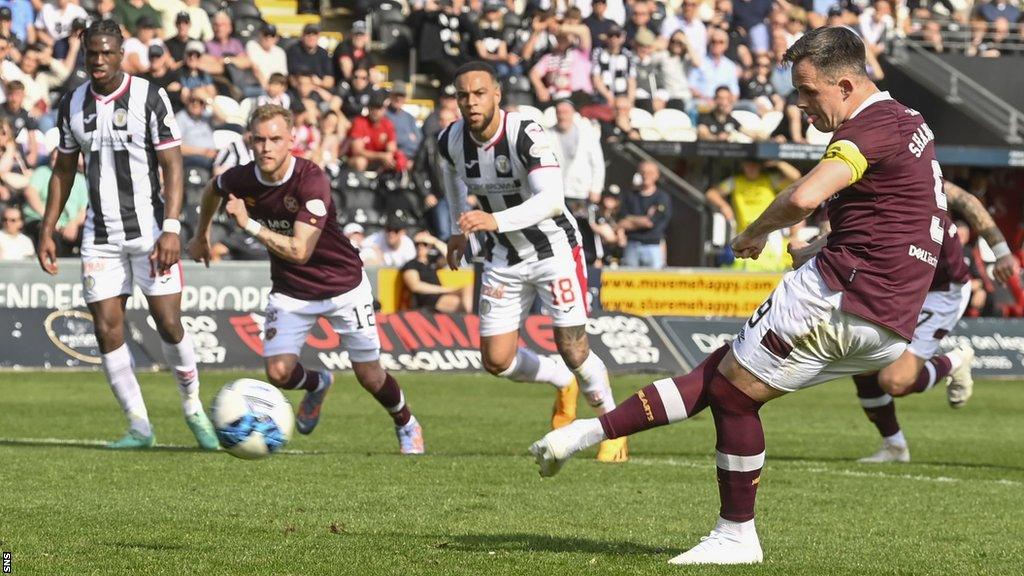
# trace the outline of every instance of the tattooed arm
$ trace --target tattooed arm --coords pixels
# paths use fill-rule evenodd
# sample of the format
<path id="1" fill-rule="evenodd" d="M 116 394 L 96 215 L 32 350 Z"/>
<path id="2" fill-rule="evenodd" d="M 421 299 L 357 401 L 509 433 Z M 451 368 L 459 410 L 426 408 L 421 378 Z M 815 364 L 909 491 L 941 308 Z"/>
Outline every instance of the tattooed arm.
<path id="1" fill-rule="evenodd" d="M 991 248 L 997 259 L 992 270 L 993 277 L 1004 284 L 1011 278 L 1020 275 L 1019 264 L 1011 252 L 1004 237 L 980 200 L 962 188 L 948 181 L 944 181 L 944 190 L 946 194 L 949 208 L 963 216 L 971 228 L 981 236 Z"/>

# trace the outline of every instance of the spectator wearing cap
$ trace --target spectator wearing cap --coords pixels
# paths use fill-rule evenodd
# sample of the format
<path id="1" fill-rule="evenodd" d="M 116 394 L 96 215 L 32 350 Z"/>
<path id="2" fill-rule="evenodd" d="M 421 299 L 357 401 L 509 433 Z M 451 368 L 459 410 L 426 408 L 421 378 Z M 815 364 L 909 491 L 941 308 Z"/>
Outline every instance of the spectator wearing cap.
<path id="1" fill-rule="evenodd" d="M 337 46 L 333 54 L 334 72 L 337 82 L 350 81 L 355 70 L 360 68 L 368 70 L 374 68 L 375 62 L 369 48 L 369 37 L 366 22 L 361 20 L 353 23 L 350 37 L 346 39 Z"/>
<path id="2" fill-rule="evenodd" d="M 149 52 L 152 47 L 161 48 L 161 58 L 164 53 L 162 49 L 164 45 L 163 41 L 158 37 L 158 23 L 147 16 L 142 16 L 136 24 L 136 35 L 125 39 L 123 43 L 124 58 L 122 67 L 127 74 L 140 75 L 149 71 L 151 66 Z"/>
<path id="3" fill-rule="evenodd" d="M 627 267 L 640 267 L 657 269 L 664 268 L 665 262 L 663 242 L 672 216 L 672 200 L 668 193 L 659 187 L 660 171 L 655 162 L 643 161 L 638 168 L 640 183 L 636 191 L 626 195 L 622 207 L 622 217 L 618 225 L 625 232 L 627 240 L 621 264 Z"/>
<path id="4" fill-rule="evenodd" d="M 59 257 L 72 256 L 72 248 L 79 244 L 81 231 L 85 221 L 88 202 L 88 192 L 86 178 L 82 170 L 82 162 L 79 163 L 67 202 L 58 219 L 54 237 Z M 24 191 L 25 204 L 23 208 L 25 223 L 25 233 L 36 242 L 41 224 L 49 192 L 49 182 L 52 175 L 51 165 L 57 161 L 57 138 L 47 138 L 45 146 L 49 155 L 49 162 L 44 162 L 32 171 L 32 175 Z"/>
<path id="5" fill-rule="evenodd" d="M 161 14 L 146 0 L 116 0 L 115 6 L 112 14 L 112 18 L 133 36 L 137 33 L 137 23 L 140 17 L 147 16 L 153 21 L 157 22 L 161 21 Z"/>
<path id="6" fill-rule="evenodd" d="M 398 148 L 407 158 L 415 158 L 422 141 L 422 134 L 414 116 L 403 109 L 407 95 L 407 84 L 403 81 L 395 81 L 389 94 L 386 115 L 393 125 L 395 129 Z"/>
<path id="7" fill-rule="evenodd" d="M 682 31 L 689 43 L 689 49 L 693 52 L 695 65 L 699 65 L 707 53 L 707 28 L 704 22 L 698 15 L 701 0 L 683 0 L 679 6 L 678 12 L 673 16 L 666 18 L 661 34 L 662 38 L 671 38 L 676 31 Z"/>
<path id="8" fill-rule="evenodd" d="M 149 71 L 141 75 L 152 84 L 164 89 L 167 93 L 173 109 L 178 110 L 183 106 L 181 99 L 181 86 L 176 72 L 172 70 L 173 60 L 163 47 L 155 45 L 149 48 L 148 52 L 150 63 Z"/>
<path id="9" fill-rule="evenodd" d="M 618 26 L 618 24 L 607 16 L 608 8 L 608 4 L 607 0 L 593 0 L 591 13 L 583 20 L 583 24 L 587 26 L 590 31 L 594 48 L 607 46 L 608 34 L 610 30 L 613 26 Z"/>
<path id="10" fill-rule="evenodd" d="M 299 42 L 295 43 L 286 51 L 287 57 L 287 66 L 290 74 L 306 73 L 312 77 L 314 85 L 319 89 L 332 90 L 335 85 L 335 81 L 331 59 L 327 51 L 318 45 L 321 30 L 318 24 L 306 24 Z"/>
<path id="11" fill-rule="evenodd" d="M 404 286 L 410 292 L 411 308 L 449 314 L 456 313 L 471 313 L 473 304 L 473 283 L 456 286 L 443 286 L 436 271 L 444 265 L 444 258 L 447 252 L 447 245 L 426 231 L 420 231 L 413 238 L 417 256 L 403 265 L 401 271 Z"/>
<path id="12" fill-rule="evenodd" d="M 367 113 L 354 119 L 348 134 L 348 143 L 347 163 L 354 170 L 404 171 L 407 167 L 408 161 L 406 157 L 398 148 L 395 128 L 385 113 L 386 97 L 380 93 L 375 93 L 370 97 Z"/>
<path id="13" fill-rule="evenodd" d="M 208 100 L 193 94 L 184 101 L 185 107 L 176 114 L 175 118 L 181 129 L 182 137 L 181 152 L 183 156 L 183 164 L 186 168 L 196 166 L 212 170 L 213 162 L 217 155 L 218 151 L 213 145 L 213 135 L 215 119 L 213 112 L 208 107 Z M 216 118 L 217 122 L 223 121 L 223 118 Z"/>
<path id="14" fill-rule="evenodd" d="M 611 105 L 617 96 L 624 96 L 629 99 L 631 107 L 636 95 L 636 58 L 632 51 L 625 47 L 626 39 L 624 29 L 614 24 L 608 30 L 606 36 L 607 47 L 595 48 L 592 53 L 592 79 L 595 95 L 605 103 Z"/>
<path id="15" fill-rule="evenodd" d="M 177 80 L 181 87 L 181 99 L 183 103 L 194 95 L 204 100 L 213 98 L 217 93 L 213 77 L 201 68 L 202 60 L 206 54 L 205 44 L 197 40 L 190 40 L 186 46 L 184 63 L 177 72 Z"/>
<path id="16" fill-rule="evenodd" d="M 172 70 L 177 70 L 184 64 L 186 47 L 190 41 L 194 40 L 191 35 L 191 15 L 187 12 L 179 12 L 174 19 L 174 32 L 168 36 L 164 43 L 167 51 L 172 61 L 171 66 Z M 205 45 L 203 51 L 205 54 Z"/>
<path id="17" fill-rule="evenodd" d="M 8 56 L 14 61 L 18 61 L 26 44 L 14 32 L 13 16 L 10 6 L 0 6 L 0 34 L 8 39 L 10 45 L 10 49 Z M 3 90 L 0 90 L 1 95 Z"/>
<path id="18" fill-rule="evenodd" d="M 17 137 L 26 130 L 26 148 L 25 161 L 29 167 L 35 167 L 39 162 L 39 152 L 36 134 L 38 127 L 37 122 L 24 107 L 25 93 L 24 84 L 18 80 L 12 80 L 7 84 L 6 91 L 7 99 L 0 108 L 0 116 L 8 119 L 12 128 L 12 133 Z"/>
<path id="19" fill-rule="evenodd" d="M 487 0 L 484 4 L 482 18 L 476 23 L 471 40 L 475 51 L 478 57 L 494 66 L 498 76 L 502 80 L 514 75 L 519 76 L 523 75 L 522 61 L 519 55 L 510 52 L 508 43 L 505 38 L 504 13 L 504 4 L 498 0 Z"/>
<path id="20" fill-rule="evenodd" d="M 604 186 L 605 176 L 605 167 L 604 156 L 601 148 L 599 135 L 589 121 L 579 117 L 573 104 L 566 99 L 555 104 L 556 125 L 550 130 L 560 162 L 564 187 L 564 192 L 566 200 L 589 200 L 596 203 Z"/>
<path id="21" fill-rule="evenodd" d="M 271 77 L 275 74 L 280 74 L 287 77 L 289 71 L 287 54 L 278 44 L 278 31 L 275 25 L 265 23 L 260 29 L 257 37 L 249 40 L 246 45 L 246 51 L 250 59 L 254 62 L 258 62 L 264 88 L 266 89 Z"/>
<path id="22" fill-rule="evenodd" d="M 0 10 L 6 8 L 9 12 L 8 20 L 11 22 L 11 33 L 17 37 L 22 48 L 26 45 L 36 41 L 34 24 L 35 14 L 35 9 L 30 0 L 0 0 Z"/>
<path id="23" fill-rule="evenodd" d="M 189 16 L 191 25 L 189 29 L 189 37 L 198 40 L 205 42 L 213 39 L 213 30 L 210 16 L 202 6 L 200 0 L 185 0 L 183 4 L 178 0 L 159 0 L 158 2 L 167 4 L 167 9 L 163 10 L 165 24 L 170 25 L 172 21 L 172 14 L 176 25 L 177 15 L 183 13 Z M 165 26 L 165 37 L 174 34 L 175 30 Z M 149 0 L 155 7 L 159 8 L 154 0 Z"/>
<path id="24" fill-rule="evenodd" d="M 672 63 L 667 56 L 667 52 L 657 48 L 657 39 L 654 34 L 645 28 L 638 31 L 635 41 L 636 59 L 636 95 L 634 106 L 653 113 L 665 108 L 669 99 L 665 71 Z"/>
<path id="25" fill-rule="evenodd" d="M 710 34 L 709 51 L 707 56 L 700 65 L 691 72 L 689 79 L 690 86 L 696 99 L 701 103 L 706 105 L 711 103 L 719 86 L 726 86 L 735 98 L 739 96 L 739 86 L 738 81 L 739 69 L 736 63 L 724 55 L 729 48 L 729 38 L 727 33 L 720 29 L 714 29 Z"/>
<path id="26" fill-rule="evenodd" d="M 366 237 L 361 245 L 364 264 L 400 268 L 410 261 L 416 258 L 416 248 L 414 242 L 407 234 L 408 223 L 400 212 L 395 212 L 388 215 L 385 221 L 384 229 L 376 232 Z"/>

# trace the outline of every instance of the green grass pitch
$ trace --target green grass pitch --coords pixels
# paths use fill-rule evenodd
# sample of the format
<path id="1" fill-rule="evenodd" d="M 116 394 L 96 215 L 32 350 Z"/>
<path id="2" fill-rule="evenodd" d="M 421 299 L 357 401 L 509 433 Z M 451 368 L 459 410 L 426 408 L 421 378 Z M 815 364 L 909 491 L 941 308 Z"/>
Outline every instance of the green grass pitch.
<path id="1" fill-rule="evenodd" d="M 0 373 L 0 550 L 10 552 L 13 574 L 74 575 L 246 574 L 261 575 L 393 575 L 760 574 L 786 575 L 883 574 L 1024 574 L 1024 419 L 1024 384 L 980 381 L 970 405 L 958 412 L 947 408 L 941 390 L 899 402 L 899 414 L 912 449 L 912 465 L 868 466 L 853 462 L 878 448 L 877 434 L 861 413 L 850 381 L 832 383 L 776 401 L 763 408 L 768 458 L 759 493 L 758 524 L 767 561 L 758 567 L 670 567 L 666 560 L 697 542 L 713 525 L 717 510 L 712 424 L 708 412 L 689 422 L 644 433 L 632 439 L 632 461 L 621 466 L 594 463 L 593 452 L 582 454 L 553 479 L 540 479 L 525 448 L 545 432 L 553 393 L 544 385 L 516 384 L 485 376 L 398 375 L 413 409 L 424 425 L 429 456 L 399 457 L 390 420 L 349 375 L 340 375 L 314 436 L 293 438 L 288 452 L 256 463 L 194 450 L 168 373 L 140 376 L 161 449 L 119 454 L 98 448 L 95 442 L 118 438 L 125 425 L 101 373 Z M 206 402 L 224 382 L 250 373 L 202 373 Z M 619 399 L 651 380 L 647 376 L 616 378 Z"/>

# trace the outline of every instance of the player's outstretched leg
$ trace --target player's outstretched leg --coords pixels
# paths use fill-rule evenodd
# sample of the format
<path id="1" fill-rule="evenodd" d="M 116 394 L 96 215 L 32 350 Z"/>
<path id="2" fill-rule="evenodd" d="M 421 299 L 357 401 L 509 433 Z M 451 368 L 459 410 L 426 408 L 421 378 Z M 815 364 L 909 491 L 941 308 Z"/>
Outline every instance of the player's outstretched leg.
<path id="1" fill-rule="evenodd" d="M 909 448 L 897 420 L 894 401 L 891 395 L 887 394 L 881 387 L 879 383 L 879 372 L 874 373 L 857 375 L 852 378 L 856 386 L 858 398 L 865 413 L 870 421 L 875 425 L 883 439 L 883 445 L 877 453 L 859 460 L 861 463 L 910 462 Z"/>
<path id="2" fill-rule="evenodd" d="M 298 360 L 298 355 L 284 354 L 270 357 L 266 359 L 266 372 L 270 383 L 281 389 L 294 390 L 301 389 L 306 391 L 296 415 L 296 428 L 301 434 L 308 435 L 313 431 L 319 422 L 321 409 L 325 398 L 333 382 L 333 376 L 328 370 L 316 371 L 306 369 Z"/>
<path id="3" fill-rule="evenodd" d="M 599 416 L 607 413 L 616 408 L 607 369 L 602 359 L 590 349 L 584 325 L 568 327 L 555 327 L 554 336 L 559 352 L 566 364 L 572 371 L 588 403 Z M 611 463 L 628 461 L 628 439 L 624 436 L 616 439 L 608 439 L 601 442 L 597 456 L 598 461 Z M 559 398 L 555 405 L 555 415 L 558 416 Z M 575 416 L 575 396 L 573 402 L 573 416 Z M 553 417 L 552 428 L 557 429 L 556 423 Z"/>
<path id="4" fill-rule="evenodd" d="M 162 341 L 161 345 L 166 362 L 173 372 L 177 383 L 186 422 L 201 448 L 205 450 L 218 450 L 219 444 L 213 426 L 203 409 L 199 394 L 200 383 L 193 344 L 188 332 L 184 332 L 182 338 L 176 343 Z"/>
<path id="5" fill-rule="evenodd" d="M 684 376 L 656 381 L 632 395 L 611 411 L 594 419 L 578 420 L 563 428 L 550 432 L 543 438 L 532 445 L 530 449 L 540 467 L 540 474 L 546 477 L 555 475 L 572 455 L 604 440 L 620 438 L 645 430 L 679 421 L 694 415 L 708 406 L 708 387 L 719 363 L 728 351 L 728 346 L 723 346 L 713 353 L 692 371 Z"/>
<path id="6" fill-rule="evenodd" d="M 386 372 L 377 360 L 370 362 L 353 362 L 353 369 L 360 383 L 385 409 L 393 420 L 401 454 L 412 455 L 423 454 L 425 450 L 422 427 L 410 410 L 405 400 L 404 393 L 393 376 Z"/>
<path id="7" fill-rule="evenodd" d="M 102 354 L 102 364 L 110 386 L 129 422 L 129 431 L 123 438 L 107 445 L 108 448 L 117 449 L 149 448 L 155 445 L 155 439 L 139 384 L 133 370 L 134 363 L 127 343 L 123 342 L 121 346 L 109 352 Z"/>

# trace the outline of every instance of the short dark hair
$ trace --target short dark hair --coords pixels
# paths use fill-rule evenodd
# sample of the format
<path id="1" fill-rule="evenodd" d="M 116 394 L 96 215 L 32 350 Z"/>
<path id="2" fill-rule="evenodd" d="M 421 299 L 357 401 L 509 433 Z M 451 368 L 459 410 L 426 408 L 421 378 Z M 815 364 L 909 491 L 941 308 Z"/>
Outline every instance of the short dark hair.
<path id="1" fill-rule="evenodd" d="M 807 59 L 820 72 L 833 79 L 843 72 L 866 76 L 865 44 L 855 32 L 844 26 L 831 26 L 820 28 L 807 32 L 785 52 L 783 60 L 796 65 L 801 61 Z"/>
<path id="2" fill-rule="evenodd" d="M 91 23 L 85 30 L 83 39 L 86 45 L 93 36 L 108 36 L 116 39 L 119 45 L 122 44 L 124 39 L 119 25 L 113 19 L 98 19 Z"/>
<path id="3" fill-rule="evenodd" d="M 715 90 L 713 95 L 717 96 L 719 92 L 725 91 L 731 94 L 732 94 L 732 91 L 728 86 L 724 85 L 719 85 Z"/>
<path id="4" fill-rule="evenodd" d="M 467 73 L 474 72 L 484 72 L 488 74 L 494 84 L 498 84 L 498 76 L 495 68 L 486 62 L 482 61 L 471 61 L 462 65 L 456 70 L 454 78 L 457 80 L 458 78 Z"/>

